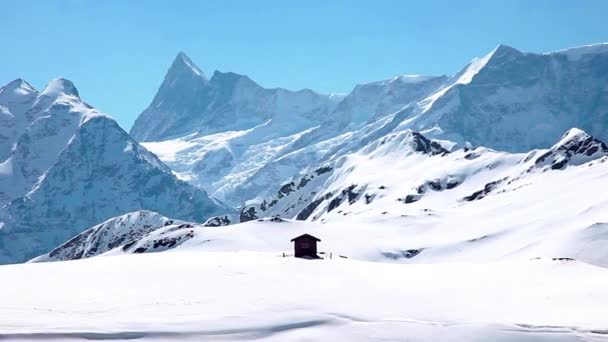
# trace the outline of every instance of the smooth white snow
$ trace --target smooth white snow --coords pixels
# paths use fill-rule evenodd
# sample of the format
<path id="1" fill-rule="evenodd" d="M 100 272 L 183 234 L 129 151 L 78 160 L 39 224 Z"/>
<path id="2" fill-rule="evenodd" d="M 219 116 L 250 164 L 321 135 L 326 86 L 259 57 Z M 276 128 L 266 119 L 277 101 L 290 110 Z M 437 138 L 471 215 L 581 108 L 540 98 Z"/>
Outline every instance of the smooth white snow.
<path id="1" fill-rule="evenodd" d="M 195 251 L 178 251 L 152 254 L 94 258 L 81 261 L 7 266 L 0 267 L 2 303 L 0 307 L 0 340 L 31 339 L 83 340 L 87 339 L 190 340 L 204 341 L 233 340 L 305 341 L 312 340 L 368 341 L 381 340 L 432 341 L 527 341 L 548 340 L 577 341 L 602 339 L 608 325 L 606 310 L 608 303 L 608 272 L 604 269 L 570 261 L 534 260 L 504 263 L 412 265 L 375 263 L 338 258 L 319 260 L 302 260 L 281 257 L 281 253 L 219 253 Z M 284 249 L 290 249 L 289 241 L 284 241 Z"/>

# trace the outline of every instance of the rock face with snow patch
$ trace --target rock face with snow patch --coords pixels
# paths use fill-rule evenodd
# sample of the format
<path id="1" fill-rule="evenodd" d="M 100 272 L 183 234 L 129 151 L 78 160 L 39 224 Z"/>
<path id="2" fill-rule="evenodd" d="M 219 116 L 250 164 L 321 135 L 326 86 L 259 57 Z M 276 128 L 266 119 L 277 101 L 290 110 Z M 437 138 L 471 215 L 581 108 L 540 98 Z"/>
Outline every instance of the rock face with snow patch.
<path id="1" fill-rule="evenodd" d="M 603 157 L 608 156 L 608 146 L 602 141 L 593 137 L 580 129 L 574 128 L 568 131 L 557 144 L 552 147 L 536 159 L 534 163 L 536 167 L 549 167 L 555 170 L 559 170 L 571 165 L 578 165 Z"/>
<path id="2" fill-rule="evenodd" d="M 157 213 L 144 210 L 130 213 L 113 218 L 86 230 L 57 247 L 53 249 L 50 253 L 37 257 L 29 262 L 41 262 L 73 260 L 87 258 L 102 254 L 113 249 L 138 240 L 146 234 L 160 228 L 176 224 L 179 225 L 185 222 L 167 218 Z"/>

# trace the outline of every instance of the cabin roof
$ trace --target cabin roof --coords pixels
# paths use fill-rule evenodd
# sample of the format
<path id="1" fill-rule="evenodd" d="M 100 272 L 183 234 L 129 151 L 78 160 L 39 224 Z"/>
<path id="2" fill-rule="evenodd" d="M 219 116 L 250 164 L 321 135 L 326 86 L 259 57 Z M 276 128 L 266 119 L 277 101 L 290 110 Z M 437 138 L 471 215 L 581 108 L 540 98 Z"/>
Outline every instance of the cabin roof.
<path id="1" fill-rule="evenodd" d="M 291 242 L 295 242 L 293 241 L 298 240 L 305 238 L 311 238 L 319 242 L 322 240 L 318 238 L 306 233 L 307 234 L 303 234 L 292 239 L 291 238 Z"/>

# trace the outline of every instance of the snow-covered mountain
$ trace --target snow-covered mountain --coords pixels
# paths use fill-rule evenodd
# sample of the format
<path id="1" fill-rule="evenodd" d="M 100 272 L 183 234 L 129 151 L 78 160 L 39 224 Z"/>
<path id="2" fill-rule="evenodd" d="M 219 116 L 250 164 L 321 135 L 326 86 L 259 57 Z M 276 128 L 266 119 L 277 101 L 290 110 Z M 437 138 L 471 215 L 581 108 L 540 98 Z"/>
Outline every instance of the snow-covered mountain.
<path id="1" fill-rule="evenodd" d="M 549 148 L 568 128 L 578 127 L 601 139 L 608 139 L 607 111 L 608 105 L 607 89 L 608 43 L 543 54 L 525 53 L 501 44 L 486 56 L 475 59 L 452 77 L 400 76 L 387 80 L 357 85 L 349 95 L 326 100 L 317 102 L 318 106 L 309 105 L 291 106 L 281 106 L 285 111 L 270 110 L 262 89 L 245 76 L 232 75 L 239 87 L 220 82 L 219 72 L 209 81 L 184 54 L 179 55 L 168 72 L 164 82 L 149 108 L 143 112 L 132 130 L 135 137 L 147 141 L 144 145 L 155 153 L 183 179 L 206 188 L 212 194 L 236 206 L 247 200 L 271 196 L 267 185 L 283 181 L 297 174 L 302 174 L 311 166 L 334 160 L 345 154 L 359 150 L 372 141 L 410 129 L 421 133 L 430 138 L 450 141 L 461 146 L 480 146 L 510 152 L 526 152 L 532 149 Z M 230 120 L 223 123 L 219 121 L 217 108 L 224 108 Z M 170 132 L 147 135 L 143 131 L 160 132 L 173 126 L 178 127 Z M 181 79 L 185 84 L 196 82 L 197 86 L 180 86 Z M 232 94 L 224 97 L 216 95 L 225 92 Z M 297 101 L 286 97 L 285 103 Z"/>
<path id="2" fill-rule="evenodd" d="M 198 133 L 206 135 L 228 131 L 238 131 L 251 128 L 271 121 L 280 123 L 285 130 L 297 128 L 301 130 L 319 123 L 323 120 L 335 105 L 340 96 L 319 94 L 307 89 L 295 92 L 280 88 L 268 89 L 262 87 L 246 76 L 230 72 L 215 71 L 210 79 L 183 53 L 179 53 L 167 73 L 161 86 L 149 107 L 138 117 L 130 132 L 133 137 L 140 141 L 157 141 L 193 133 Z"/>
<path id="3" fill-rule="evenodd" d="M 481 145 L 500 150 L 522 152 L 537 148 L 546 148 L 570 127 L 579 127 L 603 139 L 608 138 L 607 111 L 608 100 L 606 84 L 608 80 L 608 44 L 599 44 L 544 54 L 525 53 L 501 44 L 486 56 L 474 60 L 461 71 L 452 77 L 447 84 L 403 114 L 405 118 L 403 125 L 418 130 L 425 130 L 437 137 L 459 142 L 469 142 L 474 145 Z"/>
<path id="4" fill-rule="evenodd" d="M 19 129 L 13 131 L 17 137 L 4 142 L 1 148 L 8 151 L 0 166 L 0 197 L 2 205 L 17 197 L 25 195 L 35 184 L 48 168 L 54 164 L 57 157 L 66 146 L 83 120 L 97 116 L 103 115 L 81 100 L 75 87 L 69 80 L 59 78 L 51 81 L 42 92 L 38 92 L 26 82 L 19 79 L 12 82 L 0 90 L 4 94 L 19 85 L 18 90 L 13 92 L 11 97 L 1 99 L 8 108 L 14 107 L 11 113 L 14 126 Z M 1 131 L 10 131 L 4 126 Z M 20 105 L 15 109 L 15 103 Z"/>
<path id="5" fill-rule="evenodd" d="M 81 101 L 75 87 L 68 80 L 55 80 L 41 93 L 20 79 L 0 89 L 0 192 L 0 262 L 18 261 L 38 255 L 30 264 L 0 266 L 1 319 L 0 340 L 65 339 L 217 340 L 221 339 L 298 340 L 454 340 L 599 341 L 605 339 L 608 274 L 608 160 L 606 108 L 607 44 L 602 44 L 544 54 L 529 54 L 502 45 L 451 77 L 404 76 L 360 85 L 344 97 L 262 88 L 245 76 L 216 72 L 210 80 L 183 53 L 176 58 L 151 106 L 142 114 L 132 132 L 141 140 L 159 140 L 138 144 L 110 118 Z M 292 238 L 305 233 L 319 237 L 319 260 L 292 259 Z M 177 176 L 241 206 L 240 217 Z M 54 276 L 43 288 L 34 280 Z M 172 169 L 145 148 L 156 152 Z"/>
<path id="6" fill-rule="evenodd" d="M 114 248 L 124 245 L 140 238 L 150 232 L 166 226 L 185 223 L 182 221 L 170 219 L 154 212 L 146 211 L 138 211 L 112 218 L 100 224 L 90 228 L 77 235 L 54 249 L 49 253 L 36 258 L 31 262 L 40 262 L 82 259 L 102 254 Z"/>
<path id="7" fill-rule="evenodd" d="M 236 205 L 256 195 L 257 189 L 245 189 L 242 185 L 253 184 L 264 189 L 264 183 L 275 183 L 291 175 L 299 167 L 292 165 L 292 169 L 270 173 L 261 182 L 251 180 L 266 164 L 300 148 L 362 126 L 366 121 L 398 110 L 410 102 L 422 99 L 446 81 L 446 77 L 434 77 L 405 75 L 388 80 L 359 85 L 347 96 L 318 94 L 309 90 L 293 92 L 282 89 L 266 89 L 256 84 L 247 77 L 231 73 L 216 72 L 209 81 L 195 64 L 181 52 L 173 63 L 152 103 L 140 116 L 131 130 L 133 136 L 147 142 L 143 144 L 155 153 L 184 179 L 203 187 L 214 195 Z"/>
<path id="8" fill-rule="evenodd" d="M 40 93 L 23 81 L 17 80 L 2 88 L 2 94 L 18 85 L 24 91 L 12 91 L 11 99 L 3 104 L 7 108 L 16 103 L 24 105 L 17 110 L 11 109 L 16 122 L 23 122 L 22 134 L 16 139 L 8 139 L 4 142 L 12 145 L 7 157 L 0 165 L 0 187 L 3 202 L 0 211 L 0 259 L 2 263 L 20 261 L 48 251 L 69 237 L 99 222 L 123 213 L 140 209 L 154 210 L 173 217 L 201 222 L 215 214 L 230 213 L 231 209 L 209 198 L 204 191 L 177 179 L 166 165 L 131 138 L 112 118 L 96 110 L 81 100 L 75 86 L 66 79 L 55 79 Z"/>
<path id="9" fill-rule="evenodd" d="M 88 258 L 103 254 L 117 248 L 124 253 L 132 253 L 157 252 L 177 247 L 182 242 L 186 241 L 188 237 L 193 237 L 191 228 L 198 227 L 218 227 L 230 224 L 233 218 L 229 215 L 215 216 L 200 224 L 168 218 L 158 213 L 145 210 L 140 210 L 115 217 L 84 231 L 58 246 L 48 253 L 34 258 L 29 262 L 44 262 L 74 260 Z M 171 239 L 167 233 L 171 233 L 176 239 Z M 151 245 L 146 248 L 141 247 L 147 244 Z"/>
<path id="10" fill-rule="evenodd" d="M 533 173 L 562 170 L 570 166 L 577 166 L 598 160 L 604 163 L 608 154 L 608 146 L 580 129 L 572 128 L 554 146 L 546 150 L 535 150 L 526 154 L 522 153 L 512 154 L 480 147 L 475 149 L 465 148 L 448 152 L 440 143 L 428 139 L 419 133 L 408 130 L 391 134 L 370 142 L 359 151 L 347 154 L 329 162 L 309 168 L 308 172 L 296 176 L 282 184 L 275 186 L 276 193 L 263 200 L 252 201 L 241 210 L 240 220 L 244 222 L 262 217 L 277 216 L 302 220 L 322 220 L 337 215 L 349 215 L 352 206 L 369 211 L 377 206 L 387 209 L 392 201 L 410 204 L 429 197 L 441 197 L 443 201 L 457 205 L 462 202 L 477 200 L 491 194 L 503 192 L 529 182 Z M 376 208 L 377 215 L 386 210 Z M 372 204 L 380 200 L 381 204 Z"/>
<path id="11" fill-rule="evenodd" d="M 133 213 L 110 220 L 75 237 L 45 256 L 33 261 L 65 260 L 82 255 L 87 246 L 93 246 L 94 254 L 117 255 L 156 252 L 172 249 L 214 252 L 289 252 L 289 241 L 293 236 L 309 233 L 323 238 L 323 251 L 367 261 L 426 263 L 516 260 L 539 258 L 571 258 L 604 267 L 608 267 L 608 256 L 606 252 L 608 195 L 593 190 L 608 186 L 608 149 L 604 143 L 577 129 L 570 129 L 551 149 L 512 154 L 484 148 L 448 150 L 417 132 L 405 131 L 372 142 L 360 151 L 345 155 L 331 164 L 320 165 L 310 172 L 278 187 L 274 197 L 243 207 L 240 224 L 220 227 L 213 223 L 199 224 L 172 221 L 157 214 Z M 96 240 L 102 240 L 105 247 L 98 250 Z"/>

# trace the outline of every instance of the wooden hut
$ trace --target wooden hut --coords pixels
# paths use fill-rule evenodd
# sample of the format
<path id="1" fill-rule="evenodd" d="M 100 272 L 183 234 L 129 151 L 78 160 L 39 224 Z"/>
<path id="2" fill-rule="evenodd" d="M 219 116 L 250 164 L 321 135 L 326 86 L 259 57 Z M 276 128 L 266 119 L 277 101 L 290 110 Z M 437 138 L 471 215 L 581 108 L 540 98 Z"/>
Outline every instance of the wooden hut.
<path id="1" fill-rule="evenodd" d="M 320 239 L 309 234 L 304 234 L 294 238 L 290 240 L 294 243 L 294 253 L 295 257 L 302 258 L 320 258 L 317 254 L 317 242 L 321 241 Z"/>

